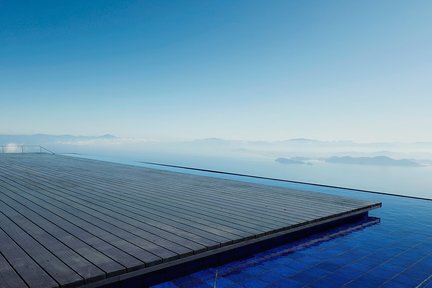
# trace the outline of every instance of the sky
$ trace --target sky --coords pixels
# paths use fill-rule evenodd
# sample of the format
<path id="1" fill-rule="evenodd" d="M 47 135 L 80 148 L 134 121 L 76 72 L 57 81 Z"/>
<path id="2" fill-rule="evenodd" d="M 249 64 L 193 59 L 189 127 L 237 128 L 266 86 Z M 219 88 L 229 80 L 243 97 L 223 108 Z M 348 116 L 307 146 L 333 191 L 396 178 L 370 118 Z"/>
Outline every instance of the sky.
<path id="1" fill-rule="evenodd" d="M 351 140 L 361 142 L 392 141 L 432 141 L 432 1 L 331 1 L 222 1 L 122 1 L 100 0 L 41 1 L 0 0 L 0 134 L 31 134 L 35 133 L 89 135 L 113 134 L 120 137 L 133 137 L 155 140 L 182 140 L 214 137 L 219 138 L 255 140 L 279 140 L 299 137 L 326 140 Z"/>

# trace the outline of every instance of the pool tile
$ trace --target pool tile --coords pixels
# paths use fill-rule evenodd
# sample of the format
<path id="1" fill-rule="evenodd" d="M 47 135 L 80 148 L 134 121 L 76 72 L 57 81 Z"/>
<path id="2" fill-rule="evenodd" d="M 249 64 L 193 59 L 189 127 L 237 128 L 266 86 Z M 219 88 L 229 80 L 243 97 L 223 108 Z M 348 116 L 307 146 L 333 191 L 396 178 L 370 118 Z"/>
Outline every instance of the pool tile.
<path id="1" fill-rule="evenodd" d="M 271 286 L 277 288 L 303 288 L 304 286 L 305 285 L 301 283 L 290 279 L 286 279 L 282 280 L 274 283 L 273 282 Z"/>
<path id="2" fill-rule="evenodd" d="M 174 284 L 175 283 L 169 282 L 166 282 L 164 283 L 159 284 L 151 287 L 155 288 L 177 288 L 179 287 Z"/>
<path id="3" fill-rule="evenodd" d="M 355 224 L 345 224 L 329 231 L 320 233 L 265 251 L 243 260 L 235 261 L 219 267 L 207 269 L 182 278 L 155 286 L 159 288 L 180 288 L 186 285 L 212 285 L 216 268 L 219 272 L 218 287 L 267 287 L 307 287 L 320 288 L 345 286 L 366 288 L 380 286 L 384 288 L 414 287 L 429 277 L 432 273 L 432 205 L 432 201 L 358 192 L 345 189 L 335 189 L 308 186 L 311 190 L 373 201 L 383 201 L 383 208 L 371 211 L 371 216 L 380 218 L 381 223 L 348 232 Z M 432 280 L 427 280 L 421 288 L 432 288 Z M 288 188 L 302 189 L 303 185 L 286 184 Z"/>
<path id="4" fill-rule="evenodd" d="M 246 280 L 239 283 L 242 287 L 249 288 L 263 288 L 268 287 L 269 283 L 263 281 L 255 278 L 251 278 L 251 279 Z"/>

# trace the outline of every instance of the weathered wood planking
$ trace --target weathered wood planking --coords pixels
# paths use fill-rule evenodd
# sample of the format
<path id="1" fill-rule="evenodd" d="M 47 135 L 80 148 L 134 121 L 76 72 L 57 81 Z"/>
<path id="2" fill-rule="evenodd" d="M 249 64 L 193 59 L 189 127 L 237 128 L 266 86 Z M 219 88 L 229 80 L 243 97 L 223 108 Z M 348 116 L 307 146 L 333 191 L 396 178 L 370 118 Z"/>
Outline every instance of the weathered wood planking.
<path id="1" fill-rule="evenodd" d="M 0 287 L 43 287 L 78 286 L 140 269 L 155 269 L 177 259 L 191 259 L 203 252 L 229 249 L 251 239 L 267 238 L 278 232 L 301 228 L 366 211 L 380 206 L 380 203 L 374 203 L 319 193 L 307 192 L 235 181 L 178 173 L 106 162 L 55 155 L 33 154 L 2 154 L 0 158 Z"/>

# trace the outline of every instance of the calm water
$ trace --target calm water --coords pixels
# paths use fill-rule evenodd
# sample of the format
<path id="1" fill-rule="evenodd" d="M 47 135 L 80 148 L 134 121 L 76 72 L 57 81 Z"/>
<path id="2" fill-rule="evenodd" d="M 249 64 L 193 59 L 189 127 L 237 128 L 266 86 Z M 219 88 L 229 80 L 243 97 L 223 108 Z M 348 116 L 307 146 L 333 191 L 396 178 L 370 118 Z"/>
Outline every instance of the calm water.
<path id="1" fill-rule="evenodd" d="M 339 227 L 323 233 L 308 236 L 300 241 L 293 242 L 225 265 L 205 269 L 196 273 L 154 286 L 154 288 L 173 288 L 270 287 L 304 287 L 308 288 L 331 287 L 357 287 L 361 288 L 378 287 L 405 287 L 432 288 L 432 201 L 395 196 L 360 192 L 347 189 L 339 189 L 238 176 L 234 176 L 170 168 L 163 168 L 183 172 L 238 180 L 346 196 L 383 202 L 382 208 L 371 211 L 369 217 L 359 222 Z M 263 164 L 259 169 L 255 167 L 242 167 L 239 161 L 230 164 L 219 158 L 212 165 L 204 167 L 216 169 L 255 174 L 260 171 L 267 173 L 272 173 L 277 165 L 272 163 Z M 332 173 L 339 171 L 339 178 L 353 184 L 345 179 L 352 179 L 346 175 L 360 168 L 356 167 L 348 171 L 340 167 L 333 167 Z M 108 159 L 107 157 L 92 157 L 124 163 L 134 163 L 129 159 L 122 157 Z M 203 167 L 203 162 L 189 160 L 179 164 Z M 384 173 L 395 175 L 402 174 L 403 168 L 399 171 L 392 168 Z M 366 167 L 362 173 L 372 176 L 377 172 Z M 301 167 L 302 172 L 314 171 L 317 167 Z M 284 174 L 263 174 L 274 177 L 280 177 Z M 257 165 L 257 162 L 249 161 L 242 164 Z M 325 175 L 323 171 L 316 171 L 316 175 Z M 383 179 L 382 175 L 375 175 L 375 179 Z M 290 166 L 294 174 L 296 169 Z M 395 178 L 400 183 L 405 182 Z M 382 187 L 393 187 L 392 185 Z"/>
<path id="2" fill-rule="evenodd" d="M 219 287 L 297 287 L 315 288 L 326 287 L 356 287 L 360 288 L 385 287 L 391 288 L 404 287 L 432 288 L 432 201 L 360 192 L 344 189 L 338 189 L 254 179 L 243 177 L 228 177 L 240 180 L 292 188 L 317 191 L 331 194 L 351 196 L 356 198 L 381 201 L 384 207 L 371 211 L 368 219 L 352 224 L 342 226 L 324 233 L 310 236 L 305 239 L 254 255 L 248 258 L 221 266 L 207 269 L 156 286 L 153 288 Z M 216 271 L 218 276 L 215 282 Z"/>
<path id="3" fill-rule="evenodd" d="M 297 181 L 330 185 L 357 189 L 361 189 L 403 195 L 407 195 L 432 199 L 432 166 L 418 167 L 400 167 L 374 166 L 321 163 L 310 165 L 292 164 L 286 165 L 278 163 L 269 158 L 252 157 L 248 158 L 240 157 L 213 157 L 198 155 L 144 153 L 131 155 L 118 153 L 101 155 L 95 154 L 89 155 L 85 157 L 139 165 L 139 161 L 146 161 L 217 170 L 253 175 Z"/>

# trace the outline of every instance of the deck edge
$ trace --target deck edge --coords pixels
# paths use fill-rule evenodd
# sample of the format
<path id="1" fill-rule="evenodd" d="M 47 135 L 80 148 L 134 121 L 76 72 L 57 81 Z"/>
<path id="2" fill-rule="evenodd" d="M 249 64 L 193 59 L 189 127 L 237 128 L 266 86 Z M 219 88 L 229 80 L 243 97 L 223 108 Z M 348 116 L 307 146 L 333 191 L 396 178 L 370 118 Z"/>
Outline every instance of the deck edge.
<path id="1" fill-rule="evenodd" d="M 286 244 L 292 241 L 297 240 L 313 234 L 334 228 L 342 224 L 354 222 L 359 220 L 367 216 L 369 211 L 383 206 L 381 202 L 376 202 L 362 208 L 340 214 L 324 219 L 318 219 L 304 225 L 268 234 L 222 247 L 157 265 L 140 269 L 80 286 L 83 288 L 108 288 L 115 284 L 115 288 L 138 287 L 147 287 L 153 285 L 179 277 L 184 276 L 209 267 L 220 265 L 243 258 L 280 245 Z"/>

